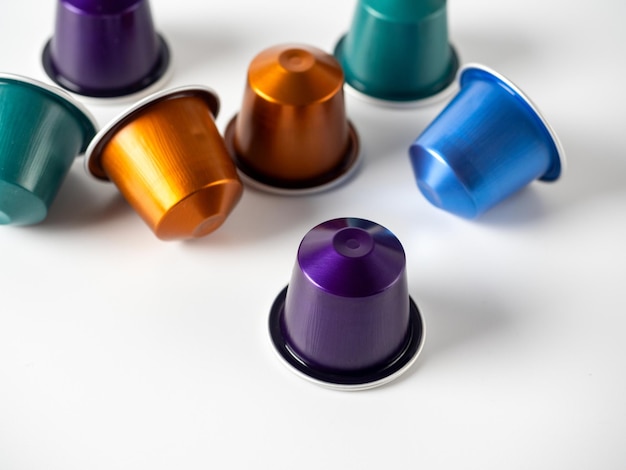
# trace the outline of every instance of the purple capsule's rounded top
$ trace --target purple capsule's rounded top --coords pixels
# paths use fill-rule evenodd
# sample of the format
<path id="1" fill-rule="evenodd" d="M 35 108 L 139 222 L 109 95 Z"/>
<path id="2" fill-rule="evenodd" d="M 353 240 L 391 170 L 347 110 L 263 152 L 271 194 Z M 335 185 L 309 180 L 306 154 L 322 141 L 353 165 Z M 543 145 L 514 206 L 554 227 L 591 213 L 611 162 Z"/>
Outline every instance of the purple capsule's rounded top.
<path id="1" fill-rule="evenodd" d="M 104 15 L 121 13 L 137 4 L 142 2 L 144 0 L 61 0 L 61 2 L 85 14 Z"/>
<path id="2" fill-rule="evenodd" d="M 81 95 L 98 98 L 110 98 L 131 95 L 148 88 L 152 89 L 164 82 L 169 65 L 169 50 L 165 41 L 155 31 L 148 0 L 58 0 L 54 34 L 44 49 L 42 59 L 44 68 L 49 77 L 63 88 Z"/>
<path id="3" fill-rule="evenodd" d="M 341 218 L 325 222 L 311 229 L 301 242 L 289 285 L 276 299 L 270 317 L 270 330 L 273 342 L 280 356 L 295 370 L 311 380 L 334 388 L 347 389 L 369 388 L 390 381 L 408 368 L 419 352 L 423 339 L 423 327 L 419 312 L 409 296 L 406 276 L 404 251 L 399 241 L 388 229 L 368 220 L 353 218 Z"/>
<path id="4" fill-rule="evenodd" d="M 303 238 L 298 253 L 298 262 L 303 274 L 321 289 L 331 294 L 347 297 L 363 297 L 377 294 L 385 290 L 404 273 L 405 258 L 404 251 L 398 239 L 387 229 L 370 221 L 354 218 L 343 218 L 329 221 L 315 227 Z"/>

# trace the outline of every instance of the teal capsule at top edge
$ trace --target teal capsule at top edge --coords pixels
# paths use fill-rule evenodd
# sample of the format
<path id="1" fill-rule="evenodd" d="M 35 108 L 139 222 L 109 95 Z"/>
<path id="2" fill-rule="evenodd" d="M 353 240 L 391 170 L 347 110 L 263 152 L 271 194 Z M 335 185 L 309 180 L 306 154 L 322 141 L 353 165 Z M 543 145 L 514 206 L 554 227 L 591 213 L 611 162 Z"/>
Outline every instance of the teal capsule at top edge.
<path id="1" fill-rule="evenodd" d="M 437 95 L 453 83 L 458 67 L 458 58 L 448 39 L 446 0 L 359 0 L 349 31 L 336 45 L 335 55 L 343 67 L 347 84 L 360 93 L 379 100 L 402 102 L 423 100 Z"/>
<path id="2" fill-rule="evenodd" d="M 76 156 L 84 151 L 96 132 L 96 125 L 93 119 L 81 105 L 74 102 L 72 98 L 61 91 L 32 79 L 10 74 L 0 74 L 0 224 L 25 225 L 38 223 L 47 217 L 48 210 L 69 170 Z"/>

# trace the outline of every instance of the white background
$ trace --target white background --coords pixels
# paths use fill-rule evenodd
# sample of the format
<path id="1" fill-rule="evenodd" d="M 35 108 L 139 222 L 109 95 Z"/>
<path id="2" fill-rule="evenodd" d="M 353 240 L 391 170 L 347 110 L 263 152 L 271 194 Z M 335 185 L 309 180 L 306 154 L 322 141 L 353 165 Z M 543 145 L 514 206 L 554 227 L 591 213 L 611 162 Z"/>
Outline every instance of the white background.
<path id="1" fill-rule="evenodd" d="M 33 227 L 0 226 L 0 470 L 133 470 L 262 468 L 333 469 L 623 469 L 626 465 L 626 98 L 625 88 L 626 4 L 621 0 L 455 0 L 448 3 L 450 37 L 464 62 L 480 62 L 507 76 L 533 99 L 561 138 L 569 160 L 566 174 L 555 184 L 535 182 L 476 221 L 463 220 L 432 207 L 416 189 L 406 149 L 443 106 L 408 110 L 384 109 L 347 98 L 348 113 L 361 135 L 365 161 L 356 177 L 336 190 L 310 197 L 278 197 L 249 190 L 221 229 L 202 239 L 183 242 L 160 242 L 112 186 L 90 180 L 77 160 L 45 222 Z M 267 315 L 275 296 L 288 282 L 300 240 L 310 228 L 332 217 L 366 217 L 394 231 L 406 250 L 410 291 L 428 323 L 425 347 L 414 367 L 397 381 L 373 391 L 349 393 L 326 390 L 296 377 L 276 359 L 267 334 Z M 221 131 L 240 107 L 248 62 L 264 48 L 286 42 L 306 43 L 330 51 L 351 23 L 354 1 L 151 0 L 155 25 L 168 41 L 174 57 L 174 74 L 167 87 L 202 83 L 216 89 L 223 104 L 217 123 Z M 0 70 L 48 81 L 40 67 L 40 52 L 53 31 L 55 1 L 0 0 Z M 128 107 L 87 104 L 102 126 Z"/>

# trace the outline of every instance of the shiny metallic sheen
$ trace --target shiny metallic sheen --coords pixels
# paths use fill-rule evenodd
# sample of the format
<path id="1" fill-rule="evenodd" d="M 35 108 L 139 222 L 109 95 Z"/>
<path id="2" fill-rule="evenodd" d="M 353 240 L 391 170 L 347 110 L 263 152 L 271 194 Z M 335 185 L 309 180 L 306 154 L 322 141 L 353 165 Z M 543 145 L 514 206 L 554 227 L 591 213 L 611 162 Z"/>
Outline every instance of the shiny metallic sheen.
<path id="1" fill-rule="evenodd" d="M 178 239 L 204 236 L 221 226 L 242 195 L 242 184 L 214 122 L 219 106 L 218 98 L 211 90 L 200 87 L 183 87 L 152 95 L 115 120 L 94 139 L 87 152 L 87 169 L 95 178 L 112 180 L 124 196 L 160 239 Z"/>
<path id="2" fill-rule="evenodd" d="M 58 0 L 54 35 L 45 46 L 42 58 L 44 69 L 51 79 L 67 90 L 90 97 L 106 98 L 130 95 L 157 83 L 165 74 L 170 62 L 169 50 L 164 39 L 155 32 L 148 0 Z"/>
<path id="3" fill-rule="evenodd" d="M 416 140 L 409 150 L 409 154 L 419 189 L 433 205 L 457 215 L 468 218 L 476 217 L 536 179 L 550 182 L 559 178 L 564 161 L 564 152 L 556 134 L 531 101 L 508 79 L 481 65 L 467 65 L 460 73 L 460 91 Z"/>
<path id="4" fill-rule="evenodd" d="M 396 0 L 392 1 L 370 0 L 359 0 L 348 32 L 335 46 L 335 54 L 344 69 L 347 84 L 354 90 L 367 97 L 379 100 L 398 103 L 431 101 L 437 96 L 445 93 L 454 80 L 459 62 L 455 52 L 448 42 L 447 11 L 446 0 Z"/>
<path id="5" fill-rule="evenodd" d="M 47 216 L 48 210 L 77 155 L 83 152 L 96 133 L 96 123 L 85 108 L 61 90 L 29 78 L 10 74 L 0 74 L 0 224 L 28 225 L 40 222 Z"/>
<path id="6" fill-rule="evenodd" d="M 249 67 L 242 108 L 228 125 L 225 134 L 225 139 L 231 154 L 241 172 L 253 181 L 259 182 L 263 189 L 289 192 L 321 190 L 346 178 L 356 167 L 359 155 L 359 141 L 355 130 L 347 120 L 343 92 L 343 72 L 338 62 L 330 55 L 316 48 L 302 45 L 279 45 L 264 50 L 254 58 Z"/>
<path id="7" fill-rule="evenodd" d="M 333 388 L 358 389 L 368 388 L 388 382 L 404 371 L 415 359 L 423 344 L 423 323 L 419 312 L 409 296 L 406 276 L 404 251 L 398 239 L 387 229 L 370 221 L 354 218 L 342 218 L 328 221 L 316 226 L 306 234 L 300 245 L 289 285 L 276 299 L 270 315 L 270 332 L 275 348 L 285 362 L 302 375 L 316 382 Z"/>

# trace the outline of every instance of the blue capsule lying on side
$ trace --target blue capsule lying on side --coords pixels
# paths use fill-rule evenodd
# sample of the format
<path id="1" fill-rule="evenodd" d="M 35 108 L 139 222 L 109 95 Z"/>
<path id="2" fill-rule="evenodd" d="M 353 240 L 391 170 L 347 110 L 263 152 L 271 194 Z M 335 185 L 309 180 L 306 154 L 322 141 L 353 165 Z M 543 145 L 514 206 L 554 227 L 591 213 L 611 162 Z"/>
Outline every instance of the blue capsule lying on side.
<path id="1" fill-rule="evenodd" d="M 459 73 L 459 92 L 413 143 L 409 150 L 410 159 L 417 183 L 422 194 L 436 207 L 465 218 L 475 218 L 535 180 L 554 181 L 559 178 L 564 164 L 564 151 L 555 133 L 536 107 L 517 86 L 504 77 L 486 67 L 479 65 L 467 65 Z"/>

